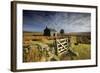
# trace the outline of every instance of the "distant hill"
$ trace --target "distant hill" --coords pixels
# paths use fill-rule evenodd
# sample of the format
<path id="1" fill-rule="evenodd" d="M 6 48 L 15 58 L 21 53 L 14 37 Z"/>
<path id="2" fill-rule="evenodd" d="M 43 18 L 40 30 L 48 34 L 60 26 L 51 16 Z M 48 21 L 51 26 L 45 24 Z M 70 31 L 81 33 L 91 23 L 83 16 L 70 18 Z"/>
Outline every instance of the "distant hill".
<path id="1" fill-rule="evenodd" d="M 90 36 L 91 34 L 91 32 L 68 32 L 70 33 L 65 33 L 64 36 L 72 35 L 75 36 L 84 36 L 82 35 L 86 36 Z M 30 35 L 34 36 L 38 35 L 36 36 L 42 36 L 43 34 L 43 32 L 34 32 L 24 31 L 23 34 L 27 36 L 32 36 Z M 58 36 L 62 35 L 59 33 L 58 33 L 57 32 Z"/>
<path id="2" fill-rule="evenodd" d="M 25 31 L 24 30 L 23 35 L 28 36 L 32 36 L 39 35 L 37 36 L 41 35 L 40 36 L 44 34 L 41 32 L 33 32 Z"/>
<path id="3" fill-rule="evenodd" d="M 83 36 L 84 34 L 84 36 L 87 35 L 87 36 L 92 34 L 90 33 L 92 32 L 72 32 L 70 33 L 66 33 L 64 34 L 65 36 L 70 35 L 76 36 L 81 35 Z"/>

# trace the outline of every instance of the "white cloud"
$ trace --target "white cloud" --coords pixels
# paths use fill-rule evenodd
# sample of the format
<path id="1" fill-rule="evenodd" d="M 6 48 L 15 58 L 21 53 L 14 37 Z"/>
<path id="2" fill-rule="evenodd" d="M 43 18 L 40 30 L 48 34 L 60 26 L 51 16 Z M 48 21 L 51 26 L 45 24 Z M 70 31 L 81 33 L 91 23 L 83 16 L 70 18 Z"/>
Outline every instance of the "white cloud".
<path id="1" fill-rule="evenodd" d="M 57 13 L 57 15 L 56 13 L 54 17 L 53 15 L 53 21 L 51 21 L 51 25 L 50 23 L 49 27 L 53 27 L 54 28 L 58 31 L 60 31 L 60 29 L 64 29 L 66 33 L 67 32 L 89 32 L 91 28 L 90 25 L 91 25 L 90 20 L 90 14 L 87 14 L 83 13 L 85 14 L 81 13 L 77 14 L 79 13 L 62 13 L 64 14 Z"/>

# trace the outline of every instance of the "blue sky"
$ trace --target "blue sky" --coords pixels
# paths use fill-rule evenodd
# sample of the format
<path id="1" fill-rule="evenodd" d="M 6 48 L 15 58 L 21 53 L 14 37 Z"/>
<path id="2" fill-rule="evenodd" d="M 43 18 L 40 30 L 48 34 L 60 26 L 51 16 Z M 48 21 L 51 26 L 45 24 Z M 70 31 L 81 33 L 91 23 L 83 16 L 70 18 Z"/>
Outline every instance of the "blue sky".
<path id="1" fill-rule="evenodd" d="M 55 29 L 58 33 L 61 29 L 65 29 L 63 30 L 67 33 L 68 32 L 90 32 L 91 30 L 91 14 L 89 13 L 83 13 L 67 12 L 62 12 L 46 11 L 39 11 L 27 10 L 23 10 L 23 31 L 39 32 L 43 32 L 43 31 L 47 25 L 49 28 Z"/>

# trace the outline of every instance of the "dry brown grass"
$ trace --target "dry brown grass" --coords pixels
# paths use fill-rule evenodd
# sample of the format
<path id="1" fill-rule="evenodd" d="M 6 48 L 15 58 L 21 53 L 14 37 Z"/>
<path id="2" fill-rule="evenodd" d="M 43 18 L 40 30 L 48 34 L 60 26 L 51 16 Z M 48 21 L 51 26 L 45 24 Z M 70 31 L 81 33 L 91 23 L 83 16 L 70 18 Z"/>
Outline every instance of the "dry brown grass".
<path id="1" fill-rule="evenodd" d="M 42 36 L 37 35 L 39 36 L 32 36 L 34 35 L 28 36 L 30 35 L 26 36 L 24 34 L 23 39 L 23 46 L 26 46 L 32 44 L 33 47 L 28 51 L 28 53 L 23 52 L 25 53 L 23 53 L 24 61 L 25 62 L 39 62 L 43 61 L 41 62 L 46 61 L 46 57 L 44 55 L 43 57 L 43 52 L 41 53 L 38 47 L 40 46 L 41 48 L 41 44 L 43 46 L 44 45 L 48 45 L 50 49 L 51 48 L 53 48 L 51 47 L 55 45 L 52 45 L 55 38 L 59 39 L 64 38 L 68 37 L 67 36 L 61 37 L 62 36 L 55 37 L 49 36 L 51 37 L 45 36 L 40 35 Z M 91 54 L 89 53 L 91 53 L 91 49 L 90 44 L 84 44 L 80 43 L 82 44 L 74 45 L 71 46 L 73 51 L 77 52 L 79 55 L 80 56 L 74 57 L 74 60 L 78 60 L 89 59 L 91 58 Z M 60 56 L 60 60 L 70 60 L 72 59 L 68 56 L 64 55 L 61 57 Z M 75 44 L 73 43 L 78 41 L 74 38 L 73 39 L 73 35 L 72 37 L 71 40 L 72 38 L 71 44 Z"/>

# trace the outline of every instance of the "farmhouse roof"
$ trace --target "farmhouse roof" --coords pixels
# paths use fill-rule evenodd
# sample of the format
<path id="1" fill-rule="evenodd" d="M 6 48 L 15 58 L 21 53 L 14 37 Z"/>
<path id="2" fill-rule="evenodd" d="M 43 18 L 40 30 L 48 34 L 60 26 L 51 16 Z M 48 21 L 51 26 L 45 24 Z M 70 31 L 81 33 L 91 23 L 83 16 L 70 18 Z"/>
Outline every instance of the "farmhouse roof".
<path id="1" fill-rule="evenodd" d="M 55 32 L 56 32 L 56 30 L 52 28 L 48 28 L 47 25 L 45 29 L 48 30 Z"/>
<path id="2" fill-rule="evenodd" d="M 51 28 L 50 29 L 49 27 L 50 31 L 56 32 L 56 30 Z"/>

